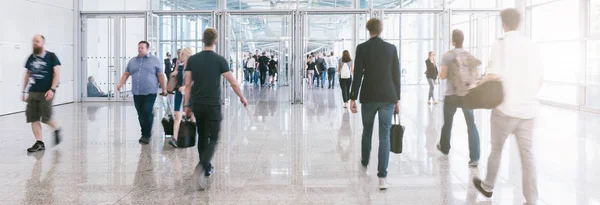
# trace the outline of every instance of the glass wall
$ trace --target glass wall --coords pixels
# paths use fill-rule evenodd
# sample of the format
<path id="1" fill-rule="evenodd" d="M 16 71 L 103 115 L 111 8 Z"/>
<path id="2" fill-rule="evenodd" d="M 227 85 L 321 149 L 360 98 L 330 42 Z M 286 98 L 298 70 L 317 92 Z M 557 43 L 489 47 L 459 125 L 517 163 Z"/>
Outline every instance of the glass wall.
<path id="1" fill-rule="evenodd" d="M 176 54 L 177 49 L 189 47 L 195 52 L 198 52 L 202 50 L 202 32 L 207 28 L 211 26 L 211 17 L 208 15 L 166 15 L 157 17 L 158 21 L 158 50 L 159 56 L 165 57 L 167 52 L 171 53 L 173 57 L 177 57 Z"/>
<path id="2" fill-rule="evenodd" d="M 150 9 L 148 5 L 146 0 L 80 0 L 81 11 L 144 11 Z"/>
<path id="3" fill-rule="evenodd" d="M 540 94 L 541 98 L 548 101 L 579 107 L 600 109 L 600 22 L 600 1 L 596 0 L 585 1 L 575 0 L 560 0 L 556 1 L 540 0 L 531 0 L 527 6 L 530 34 L 531 38 L 537 45 L 543 62 L 545 83 Z"/>
<path id="4" fill-rule="evenodd" d="M 218 0 L 152 0 L 152 9 L 155 10 L 213 10 L 217 9 L 217 4 Z M 232 0 L 228 1 L 229 2 Z"/>
<path id="5" fill-rule="evenodd" d="M 589 30 L 589 37 L 586 43 L 586 71 L 585 69 L 586 77 L 586 95 L 585 105 L 592 108 L 600 109 L 600 0 L 590 0 L 589 5 L 589 16 L 588 20 Z"/>
<path id="6" fill-rule="evenodd" d="M 428 57 L 428 53 L 435 50 L 434 38 L 435 27 L 436 23 L 434 14 L 384 14 L 384 30 L 382 36 L 383 39 L 393 44 L 398 48 L 398 52 L 402 74 L 402 84 L 427 84 L 424 73 L 426 69 L 425 65 L 425 61 Z"/>
<path id="7" fill-rule="evenodd" d="M 543 4 L 535 5 L 529 8 L 530 15 L 530 32 L 531 38 L 537 45 L 544 68 L 544 75 L 545 83 L 540 94 L 541 98 L 552 101 L 572 105 L 578 105 L 582 96 L 579 84 L 584 82 L 585 70 L 583 66 L 582 53 L 582 45 L 580 39 L 580 31 L 579 16 L 580 12 L 578 0 L 561 0 Z M 531 4 L 545 3 L 541 1 L 532 1 Z M 559 13 L 567 14 L 569 15 L 555 15 Z M 569 32 L 562 32 L 558 31 L 559 27 L 563 31 Z"/>
<path id="8" fill-rule="evenodd" d="M 177 48 L 189 47 L 198 52 L 201 48 L 201 32 L 212 24 L 215 11 L 227 11 L 222 26 L 227 26 L 226 43 L 232 68 L 238 68 L 245 53 L 259 49 L 288 59 L 290 54 L 283 49 L 289 49 L 293 27 L 291 13 L 285 17 L 269 14 L 268 10 L 302 10 L 308 12 L 303 25 L 306 52 L 335 52 L 338 56 L 344 50 L 348 50 L 353 54 L 356 45 L 368 39 L 365 23 L 371 15 L 380 16 L 384 21 L 384 39 L 397 46 L 403 72 L 403 84 L 425 84 L 423 63 L 429 51 L 437 51 L 439 59 L 450 47 L 450 29 L 461 29 L 465 34 L 465 47 L 487 64 L 491 45 L 502 33 L 497 9 L 519 5 L 521 0 L 339 0 L 281 1 L 230 0 L 223 4 L 217 0 L 84 0 L 80 0 L 81 11 L 148 11 L 152 14 L 147 21 L 147 36 L 153 45 L 152 52 L 163 58 L 168 51 L 175 57 Z M 600 108 L 600 0 L 523 0 L 526 7 L 524 17 L 525 31 L 538 46 L 545 70 L 545 82 L 540 95 L 542 99 L 569 105 Z M 402 13 L 412 9 L 433 9 L 420 13 Z M 242 15 L 238 11 L 263 12 L 253 16 L 246 14 Z M 101 87 L 109 90 L 107 82 L 102 82 Z M 107 75 L 102 72 L 93 75 Z"/>

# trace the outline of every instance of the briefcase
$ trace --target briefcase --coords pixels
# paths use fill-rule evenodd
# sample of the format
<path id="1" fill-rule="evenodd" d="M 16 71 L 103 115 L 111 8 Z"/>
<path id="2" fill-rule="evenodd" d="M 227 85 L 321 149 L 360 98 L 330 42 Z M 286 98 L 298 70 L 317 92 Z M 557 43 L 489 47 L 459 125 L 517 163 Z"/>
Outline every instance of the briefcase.
<path id="1" fill-rule="evenodd" d="M 178 134 L 177 144 L 179 148 L 184 148 L 191 147 L 195 146 L 196 142 L 196 126 L 195 122 L 193 122 L 186 116 L 184 116 L 180 124 L 180 126 Z"/>
<path id="2" fill-rule="evenodd" d="M 400 118 L 399 114 L 394 114 L 393 119 L 392 126 L 390 132 L 390 151 L 396 154 L 401 154 L 403 150 L 403 135 L 405 131 L 405 127 L 400 124 Z"/>
<path id="3" fill-rule="evenodd" d="M 167 97 L 163 97 L 163 104 L 162 102 L 163 108 L 165 110 L 165 114 L 161 121 L 165 135 L 170 135 L 172 136 L 174 132 L 173 130 L 174 126 L 174 119 L 171 109 L 170 103 Z M 165 100 L 166 102 L 165 104 L 164 102 Z"/>

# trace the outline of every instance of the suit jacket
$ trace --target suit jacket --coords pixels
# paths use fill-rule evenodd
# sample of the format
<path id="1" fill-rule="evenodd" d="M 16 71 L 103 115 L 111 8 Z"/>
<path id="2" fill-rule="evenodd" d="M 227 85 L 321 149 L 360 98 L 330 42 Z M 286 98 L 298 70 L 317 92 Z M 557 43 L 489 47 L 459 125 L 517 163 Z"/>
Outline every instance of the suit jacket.
<path id="1" fill-rule="evenodd" d="M 398 55 L 396 47 L 378 37 L 374 37 L 363 43 L 357 46 L 356 53 L 354 73 L 354 79 L 351 92 L 351 99 L 354 100 L 358 99 L 360 90 L 360 103 L 395 103 L 400 100 L 401 90 L 400 80 L 401 74 Z"/>
<path id="2" fill-rule="evenodd" d="M 87 84 L 87 93 L 88 97 L 100 97 L 104 95 L 93 83 L 89 82 Z"/>
<path id="3" fill-rule="evenodd" d="M 426 77 L 430 79 L 437 79 L 438 75 L 438 70 L 436 65 L 432 63 L 428 58 L 425 62 L 426 64 L 427 69 L 426 72 Z"/>
<path id="4" fill-rule="evenodd" d="M 172 69 L 173 65 L 171 61 L 171 59 L 164 59 L 164 72 L 166 75 L 168 80 L 168 77 L 169 79 L 171 72 L 172 74 Z"/>

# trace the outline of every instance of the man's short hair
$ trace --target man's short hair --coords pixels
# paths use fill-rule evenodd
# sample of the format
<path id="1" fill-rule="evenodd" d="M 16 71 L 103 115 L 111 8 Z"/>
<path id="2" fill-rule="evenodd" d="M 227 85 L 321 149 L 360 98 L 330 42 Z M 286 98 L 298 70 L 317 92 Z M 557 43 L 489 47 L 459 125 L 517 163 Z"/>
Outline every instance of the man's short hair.
<path id="1" fill-rule="evenodd" d="M 171 56 L 170 52 L 168 52 L 167 51 L 166 56 Z"/>
<path id="2" fill-rule="evenodd" d="M 372 18 L 367 22 L 366 27 L 370 34 L 370 35 L 375 36 L 380 36 L 381 32 L 382 34 L 383 26 L 381 20 L 380 20 L 376 18 Z"/>
<path id="3" fill-rule="evenodd" d="M 144 44 L 147 46 L 145 47 L 149 49 L 150 45 L 149 42 L 145 41 L 141 41 L 137 44 L 139 45 L 140 44 Z"/>
<path id="4" fill-rule="evenodd" d="M 213 46 L 215 43 L 218 37 L 217 31 L 213 28 L 208 28 L 204 30 L 202 42 L 207 46 Z"/>
<path id="5" fill-rule="evenodd" d="M 511 30 L 516 30 L 519 26 L 521 20 L 521 16 L 518 10 L 517 10 L 513 8 L 507 8 L 509 9 L 505 9 L 500 12 L 500 16 L 503 24 L 506 25 L 507 28 Z"/>
<path id="6" fill-rule="evenodd" d="M 463 47 L 464 37 L 464 33 L 460 30 L 458 29 L 454 29 L 452 33 L 452 42 L 454 42 L 455 49 L 456 48 L 461 48 Z"/>

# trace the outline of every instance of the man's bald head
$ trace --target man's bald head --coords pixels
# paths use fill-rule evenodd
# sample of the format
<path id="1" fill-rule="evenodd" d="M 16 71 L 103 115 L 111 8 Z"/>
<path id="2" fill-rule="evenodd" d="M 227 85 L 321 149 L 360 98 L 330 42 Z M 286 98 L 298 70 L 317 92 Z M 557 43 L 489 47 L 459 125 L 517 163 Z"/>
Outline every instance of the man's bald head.
<path id="1" fill-rule="evenodd" d="M 37 55 L 38 55 L 42 54 L 44 50 L 45 38 L 43 35 L 35 35 L 33 38 L 32 42 L 33 46 L 33 53 Z"/>

